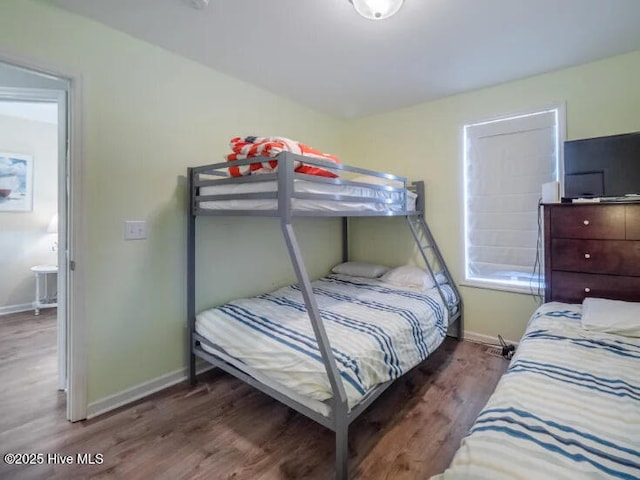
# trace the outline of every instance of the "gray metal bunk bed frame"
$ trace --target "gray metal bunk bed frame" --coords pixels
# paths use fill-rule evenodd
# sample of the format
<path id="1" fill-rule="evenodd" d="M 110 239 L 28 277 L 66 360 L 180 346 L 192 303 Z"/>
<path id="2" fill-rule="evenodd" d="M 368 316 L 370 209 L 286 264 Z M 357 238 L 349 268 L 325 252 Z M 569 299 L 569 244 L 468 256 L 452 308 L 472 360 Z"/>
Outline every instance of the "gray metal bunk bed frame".
<path id="1" fill-rule="evenodd" d="M 189 369 L 189 383 L 196 385 L 196 358 L 200 357 L 335 432 L 336 440 L 335 466 L 337 479 L 343 480 L 348 478 L 348 427 L 393 381 L 382 383 L 370 390 L 355 407 L 349 410 L 345 391 L 317 304 L 292 224 L 294 217 L 343 217 L 342 261 L 348 261 L 348 218 L 356 216 L 404 216 L 429 272 L 434 279 L 443 274 L 455 295 L 455 304 L 450 305 L 438 281 L 435 282 L 449 315 L 449 326 L 458 321 L 454 336 L 461 339 L 463 330 L 461 297 L 424 218 L 424 184 L 421 180 L 408 185 L 407 178 L 318 159 L 300 156 L 285 151 L 278 156 L 278 170 L 274 173 L 231 178 L 226 171 L 230 167 L 275 160 L 271 158 L 259 157 L 188 168 L 189 213 L 188 218 L 187 298 Z M 330 403 L 331 409 L 326 417 L 273 387 L 264 384 L 243 371 L 203 349 L 202 344 L 214 351 L 221 351 L 218 347 L 195 331 L 196 216 L 266 216 L 279 218 L 282 232 L 304 300 L 333 393 Z M 401 193 L 401 200 L 374 199 L 367 197 L 295 192 L 294 181 L 299 179 L 305 181 L 364 187 L 375 190 Z M 318 211 L 298 210 L 292 205 L 294 199 L 381 203 L 400 208 L 395 211 Z M 300 174 L 294 171 L 295 160 L 333 171 L 337 170 L 402 182 L 403 187 L 365 183 L 348 180 Z M 277 180 L 277 191 L 270 192 L 200 195 L 200 187 Z M 201 207 L 200 202 L 248 199 L 277 199 L 277 208 L 270 210 L 214 210 Z M 407 188 L 413 189 L 417 195 L 415 211 L 406 209 Z"/>

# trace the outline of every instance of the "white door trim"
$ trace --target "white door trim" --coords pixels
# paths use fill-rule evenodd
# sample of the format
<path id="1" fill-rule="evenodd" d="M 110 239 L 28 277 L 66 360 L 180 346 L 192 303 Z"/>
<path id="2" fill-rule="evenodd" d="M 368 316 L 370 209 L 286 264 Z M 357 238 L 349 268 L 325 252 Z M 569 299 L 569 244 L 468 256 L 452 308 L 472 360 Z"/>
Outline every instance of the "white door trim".
<path id="1" fill-rule="evenodd" d="M 69 164 L 68 159 L 68 127 L 67 96 L 68 90 L 58 92 L 58 128 L 59 150 L 58 163 L 58 266 L 64 266 L 58 269 L 58 295 L 62 294 L 63 301 L 58 303 L 58 327 L 57 331 L 58 339 L 58 389 L 68 391 L 68 373 L 69 367 L 68 350 L 68 331 L 67 327 L 68 317 L 68 304 L 70 300 L 70 293 L 68 281 L 69 277 L 68 268 L 69 264 L 68 233 L 67 229 L 69 212 L 69 203 L 67 184 Z M 60 212 L 65 212 L 61 216 Z"/>
<path id="2" fill-rule="evenodd" d="M 84 168 L 82 119 L 83 105 L 82 78 L 80 74 L 67 68 L 48 64 L 39 60 L 27 58 L 22 54 L 0 50 L 0 61 L 24 69 L 68 82 L 67 96 L 67 130 L 69 142 L 67 150 L 65 187 L 68 189 L 67 242 L 68 253 L 65 264 L 67 295 L 67 371 L 68 375 L 67 420 L 74 421 L 85 419 L 87 415 L 87 338 L 85 292 L 86 260 L 87 256 L 86 213 L 84 207 Z"/>

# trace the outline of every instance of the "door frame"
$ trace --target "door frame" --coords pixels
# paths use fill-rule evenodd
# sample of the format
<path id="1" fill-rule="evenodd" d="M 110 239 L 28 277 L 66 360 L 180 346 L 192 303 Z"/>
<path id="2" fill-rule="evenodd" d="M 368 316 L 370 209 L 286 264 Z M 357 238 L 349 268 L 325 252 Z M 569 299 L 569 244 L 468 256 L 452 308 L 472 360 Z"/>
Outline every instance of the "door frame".
<path id="1" fill-rule="evenodd" d="M 60 210 L 64 204 L 66 215 L 59 215 L 60 221 L 59 231 L 66 237 L 58 250 L 59 262 L 59 282 L 64 281 L 63 288 L 65 297 L 61 303 L 65 304 L 66 328 L 64 339 L 66 343 L 67 401 L 66 416 L 69 421 L 77 421 L 85 419 L 87 414 L 87 339 L 85 294 L 86 260 L 87 256 L 86 215 L 84 204 L 82 111 L 83 107 L 82 80 L 81 75 L 66 68 L 55 66 L 36 60 L 26 58 L 21 54 L 0 50 L 0 62 L 40 75 L 66 82 L 66 117 L 62 123 L 66 128 L 66 140 L 60 147 L 58 174 L 59 188 L 59 199 L 64 197 L 64 201 L 58 205 Z"/>

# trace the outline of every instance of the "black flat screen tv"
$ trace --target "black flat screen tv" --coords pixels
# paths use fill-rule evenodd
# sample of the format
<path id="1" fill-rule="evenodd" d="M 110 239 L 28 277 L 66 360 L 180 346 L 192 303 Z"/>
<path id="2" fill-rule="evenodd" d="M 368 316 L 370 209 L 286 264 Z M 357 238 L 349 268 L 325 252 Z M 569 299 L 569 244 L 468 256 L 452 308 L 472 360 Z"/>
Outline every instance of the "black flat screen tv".
<path id="1" fill-rule="evenodd" d="M 564 197 L 569 198 L 618 197 L 629 195 L 640 195 L 640 132 L 569 141 L 564 142 Z"/>

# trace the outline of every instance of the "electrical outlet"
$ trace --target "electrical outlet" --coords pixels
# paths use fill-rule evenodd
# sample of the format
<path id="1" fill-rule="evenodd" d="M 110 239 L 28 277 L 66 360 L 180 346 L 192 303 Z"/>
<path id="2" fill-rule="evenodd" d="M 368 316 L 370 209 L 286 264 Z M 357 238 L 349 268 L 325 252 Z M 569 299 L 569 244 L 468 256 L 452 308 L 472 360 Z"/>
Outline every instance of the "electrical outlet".
<path id="1" fill-rule="evenodd" d="M 146 239 L 146 221 L 124 221 L 124 236 L 125 240 L 137 240 Z"/>

